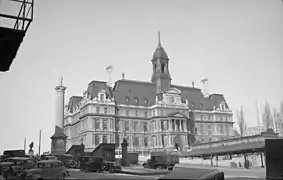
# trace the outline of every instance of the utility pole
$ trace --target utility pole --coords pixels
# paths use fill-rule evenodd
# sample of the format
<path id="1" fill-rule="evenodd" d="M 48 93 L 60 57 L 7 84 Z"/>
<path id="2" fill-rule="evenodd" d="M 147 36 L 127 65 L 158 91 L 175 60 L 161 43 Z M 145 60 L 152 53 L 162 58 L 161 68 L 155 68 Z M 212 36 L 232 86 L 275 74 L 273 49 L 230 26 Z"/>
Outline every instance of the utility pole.
<path id="1" fill-rule="evenodd" d="M 40 129 L 39 138 L 39 153 L 38 151 L 39 157 L 40 155 L 41 151 L 40 153 L 41 149 L 41 131 Z"/>

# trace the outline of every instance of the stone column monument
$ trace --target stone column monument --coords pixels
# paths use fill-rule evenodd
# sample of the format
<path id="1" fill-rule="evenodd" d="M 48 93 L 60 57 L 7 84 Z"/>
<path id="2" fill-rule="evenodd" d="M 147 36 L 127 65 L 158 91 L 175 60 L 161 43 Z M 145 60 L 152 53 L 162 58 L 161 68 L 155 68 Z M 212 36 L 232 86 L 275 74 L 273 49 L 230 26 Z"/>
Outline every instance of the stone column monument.
<path id="1" fill-rule="evenodd" d="M 51 154 L 62 154 L 66 153 L 66 141 L 67 137 L 64 133 L 63 127 L 64 125 L 64 97 L 66 88 L 67 87 L 63 86 L 63 78 L 60 78 L 60 85 L 55 88 L 56 92 L 55 108 L 55 132 L 51 138 L 52 142 L 51 145 Z"/>

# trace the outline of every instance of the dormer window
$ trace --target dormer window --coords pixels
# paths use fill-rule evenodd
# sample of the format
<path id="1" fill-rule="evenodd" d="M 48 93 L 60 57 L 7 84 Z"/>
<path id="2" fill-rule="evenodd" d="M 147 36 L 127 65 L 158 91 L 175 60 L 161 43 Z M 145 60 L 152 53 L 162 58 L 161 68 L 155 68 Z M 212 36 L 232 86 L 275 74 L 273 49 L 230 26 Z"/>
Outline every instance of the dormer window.
<path id="1" fill-rule="evenodd" d="M 105 101 L 105 93 L 99 93 L 99 101 L 101 102 Z"/>
<path id="2" fill-rule="evenodd" d="M 139 99 L 136 97 L 134 98 L 135 100 L 136 105 L 140 104 L 139 103 Z"/>
<path id="3" fill-rule="evenodd" d="M 145 104 L 147 104 L 148 103 L 148 99 L 145 99 Z"/>
<path id="4" fill-rule="evenodd" d="M 130 99 L 129 97 L 126 97 L 126 102 L 129 103 Z"/>
<path id="5" fill-rule="evenodd" d="M 221 103 L 223 104 L 220 104 L 220 108 L 223 112 L 226 108 L 225 107 L 225 103 Z"/>

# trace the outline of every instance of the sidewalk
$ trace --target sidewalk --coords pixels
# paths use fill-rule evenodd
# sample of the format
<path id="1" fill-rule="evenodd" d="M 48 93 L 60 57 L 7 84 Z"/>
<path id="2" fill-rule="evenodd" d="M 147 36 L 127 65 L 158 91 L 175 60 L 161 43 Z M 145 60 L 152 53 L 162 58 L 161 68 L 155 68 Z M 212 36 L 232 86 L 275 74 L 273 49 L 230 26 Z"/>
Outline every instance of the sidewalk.
<path id="1" fill-rule="evenodd" d="M 166 170 L 161 170 L 151 169 L 140 167 L 122 167 L 121 170 L 118 170 L 117 173 L 131 174 L 134 175 L 146 175 L 150 176 L 155 175 L 164 175 L 170 172 Z"/>

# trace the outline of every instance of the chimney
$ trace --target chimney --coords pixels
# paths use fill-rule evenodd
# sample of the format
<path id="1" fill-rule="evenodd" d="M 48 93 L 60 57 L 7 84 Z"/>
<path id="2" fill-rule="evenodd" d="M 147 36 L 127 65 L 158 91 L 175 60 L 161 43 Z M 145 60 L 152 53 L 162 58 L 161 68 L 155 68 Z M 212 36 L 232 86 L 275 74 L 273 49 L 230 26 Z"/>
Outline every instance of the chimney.
<path id="1" fill-rule="evenodd" d="M 206 96 L 206 98 L 209 97 L 208 83 L 208 79 L 207 78 L 203 78 L 201 79 L 202 87 L 202 92 L 205 98 Z"/>
<path id="2" fill-rule="evenodd" d="M 124 81 L 125 77 L 125 73 L 122 73 L 122 78 Z"/>
<path id="3" fill-rule="evenodd" d="M 194 87 L 195 82 L 193 80 L 192 82 L 192 86 L 194 89 L 195 85 Z"/>

